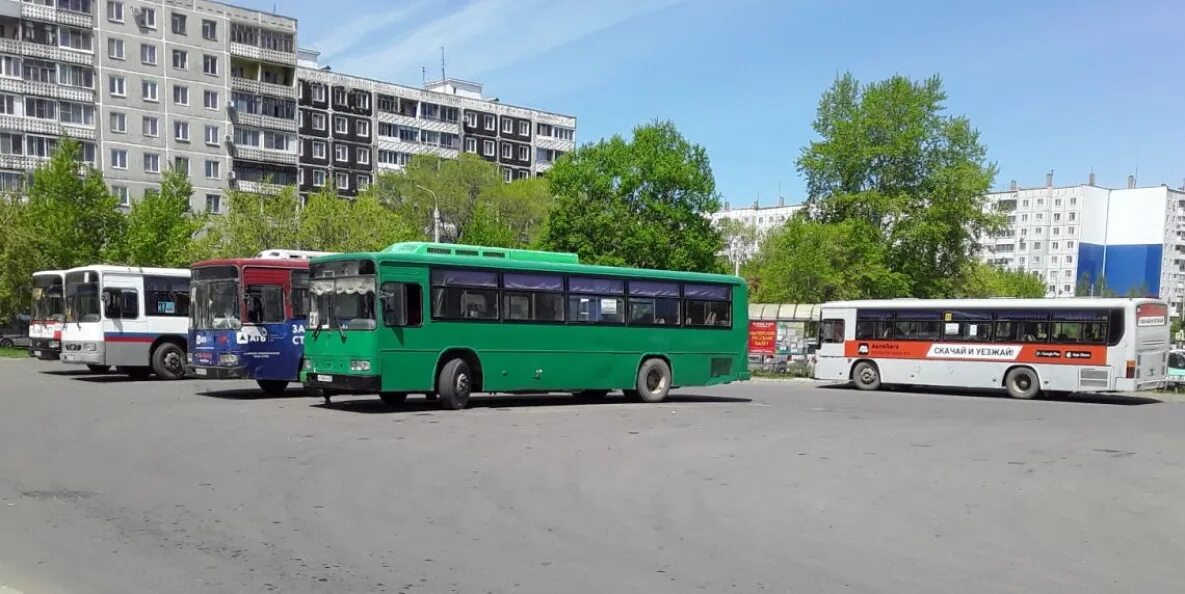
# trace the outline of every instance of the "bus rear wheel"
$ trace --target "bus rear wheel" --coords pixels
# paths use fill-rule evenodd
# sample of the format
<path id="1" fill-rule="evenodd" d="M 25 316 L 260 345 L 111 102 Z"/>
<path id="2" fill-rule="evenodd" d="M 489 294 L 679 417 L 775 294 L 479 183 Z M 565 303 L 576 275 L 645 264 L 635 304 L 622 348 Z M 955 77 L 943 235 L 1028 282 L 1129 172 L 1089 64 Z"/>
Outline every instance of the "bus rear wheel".
<path id="1" fill-rule="evenodd" d="M 853 366 L 852 379 L 856 387 L 861 390 L 870 391 L 878 390 L 881 386 L 881 378 L 879 374 L 879 370 L 875 364 L 866 361 L 862 361 Z"/>
<path id="2" fill-rule="evenodd" d="M 110 370 L 110 366 L 105 365 L 91 364 L 87 364 L 86 367 L 92 372 L 97 374 L 101 374 L 106 373 Z"/>
<path id="3" fill-rule="evenodd" d="M 1030 368 L 1024 367 L 1019 367 L 1011 370 L 1006 374 L 1005 381 L 1005 386 L 1009 396 L 1013 398 L 1029 400 L 1035 398 L 1040 392 L 1040 387 L 1038 378 L 1036 372 Z"/>
<path id="4" fill-rule="evenodd" d="M 672 375 L 670 367 L 663 359 L 651 358 L 643 362 L 639 369 L 635 387 L 628 395 L 643 402 L 652 403 L 662 402 L 667 396 L 672 384 Z"/>
<path id="5" fill-rule="evenodd" d="M 151 359 L 153 371 L 160 380 L 176 380 L 184 377 L 184 370 L 185 352 L 179 345 L 169 342 L 163 342 L 153 351 Z"/>
<path id="6" fill-rule="evenodd" d="M 407 393 L 397 392 L 380 392 L 379 397 L 385 404 L 392 405 L 396 405 L 404 403 L 408 397 Z"/>
<path id="7" fill-rule="evenodd" d="M 267 394 L 275 396 L 283 395 L 285 392 L 289 382 L 284 380 L 265 380 L 261 379 L 257 381 L 257 385 Z"/>
<path id="8" fill-rule="evenodd" d="M 448 361 L 441 369 L 437 383 L 437 392 L 442 407 L 447 409 L 458 410 L 465 408 L 469 402 L 472 386 L 472 374 L 469 365 L 465 360 L 458 358 Z"/>

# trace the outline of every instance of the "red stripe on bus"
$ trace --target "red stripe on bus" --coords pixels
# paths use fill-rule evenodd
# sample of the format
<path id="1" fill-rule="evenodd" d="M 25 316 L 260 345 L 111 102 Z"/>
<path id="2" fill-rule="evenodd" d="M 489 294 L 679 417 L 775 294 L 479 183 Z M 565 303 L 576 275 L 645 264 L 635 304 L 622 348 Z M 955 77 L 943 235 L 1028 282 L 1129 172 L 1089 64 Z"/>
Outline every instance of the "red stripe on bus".
<path id="1" fill-rule="evenodd" d="M 1015 343 L 1009 344 L 974 342 L 871 340 L 851 340 L 845 342 L 845 356 L 853 358 L 864 357 L 872 358 L 959 361 L 1018 362 L 1037 364 L 1107 365 L 1107 347 L 1102 345 L 1058 344 L 1035 344 Z"/>

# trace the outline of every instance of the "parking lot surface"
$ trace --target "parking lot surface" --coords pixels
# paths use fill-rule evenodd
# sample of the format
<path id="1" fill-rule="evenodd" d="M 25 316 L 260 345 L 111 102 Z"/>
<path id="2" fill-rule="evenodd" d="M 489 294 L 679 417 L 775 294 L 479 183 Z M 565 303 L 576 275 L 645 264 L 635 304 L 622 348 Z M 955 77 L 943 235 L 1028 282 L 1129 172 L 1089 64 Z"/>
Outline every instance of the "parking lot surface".
<path id="1" fill-rule="evenodd" d="M 477 398 L 469 411 L 445 412 L 418 398 L 396 408 L 369 397 L 343 399 L 327 407 L 293 389 L 283 398 L 264 398 L 250 382 L 185 381 L 166 383 L 90 374 L 58 363 L 0 360 L 0 585 L 29 594 L 87 592 L 568 592 L 883 592 L 887 593 L 1110 592 L 1177 593 L 1185 590 L 1185 404 L 1116 397 L 1024 402 L 989 396 L 896 391 L 864 393 L 801 382 L 761 382 L 679 391 L 665 404 L 575 403 L 565 396 Z"/>

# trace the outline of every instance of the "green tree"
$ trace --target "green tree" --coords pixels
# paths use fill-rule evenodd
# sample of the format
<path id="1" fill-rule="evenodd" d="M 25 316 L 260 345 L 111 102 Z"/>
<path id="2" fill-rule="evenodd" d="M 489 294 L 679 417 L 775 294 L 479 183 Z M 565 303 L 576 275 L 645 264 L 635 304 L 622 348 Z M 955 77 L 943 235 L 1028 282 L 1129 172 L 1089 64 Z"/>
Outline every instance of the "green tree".
<path id="1" fill-rule="evenodd" d="M 301 213 L 297 244 L 303 249 L 338 252 L 377 251 L 397 242 L 422 239 L 424 235 L 398 214 L 381 204 L 371 192 L 365 192 L 353 200 L 340 199 L 332 189 L 327 188 L 309 196 Z"/>
<path id="2" fill-rule="evenodd" d="M 294 187 L 282 187 L 276 194 L 250 193 L 232 190 L 227 195 L 227 213 L 215 218 L 202 242 L 213 257 L 251 257 L 266 249 L 301 247 L 299 241 L 300 219 L 300 201 Z"/>
<path id="3" fill-rule="evenodd" d="M 423 229 L 430 234 L 433 226 L 433 209 L 439 208 L 441 242 L 456 242 L 463 235 L 466 226 L 472 218 L 480 195 L 503 183 L 497 166 L 473 154 L 463 153 L 456 159 L 446 159 L 430 155 L 415 155 L 402 172 L 380 174 L 368 192 L 412 224 Z"/>
<path id="4" fill-rule="evenodd" d="M 730 218 L 722 218 L 716 221 L 716 226 L 722 236 L 725 252 L 725 258 L 729 264 L 728 269 L 739 274 L 740 267 L 752 258 L 756 249 L 758 237 L 758 232 L 755 226 L 738 219 Z"/>
<path id="5" fill-rule="evenodd" d="M 839 77 L 823 95 L 813 127 L 821 138 L 803 149 L 797 161 L 798 171 L 807 178 L 807 212 L 810 219 L 827 225 L 858 220 L 877 230 L 885 264 L 908 281 L 899 296 L 946 297 L 957 295 L 969 269 L 977 265 L 977 238 L 1000 227 L 1002 215 L 984 209 L 984 197 L 995 175 L 995 166 L 985 161 L 986 151 L 967 118 L 945 114 L 946 95 L 937 76 L 919 82 L 900 76 L 862 86 L 850 73 Z"/>
<path id="6" fill-rule="evenodd" d="M 146 193 L 143 199 L 134 203 L 126 219 L 126 229 L 119 241 L 115 242 L 109 254 L 109 261 L 139 266 L 184 267 L 193 262 L 195 236 L 205 226 L 207 219 L 205 215 L 195 214 L 189 209 L 193 188 L 185 172 L 171 167 L 164 175 L 159 191 Z"/>
<path id="7" fill-rule="evenodd" d="M 1040 298 L 1046 295 L 1046 285 L 1035 273 L 1006 269 L 982 263 L 978 263 L 968 267 L 960 287 L 961 291 L 956 297 L 997 297 Z"/>
<path id="8" fill-rule="evenodd" d="M 719 232 L 705 216 L 720 208 L 707 153 L 702 147 L 688 142 L 669 121 L 638 126 L 629 141 L 619 136 L 581 147 L 558 162 L 548 173 L 555 199 L 541 244 L 549 249 L 577 252 L 583 260 L 592 263 L 698 271 L 716 270 L 718 266 L 716 255 L 724 246 Z"/>
<path id="9" fill-rule="evenodd" d="M 335 190 L 327 184 L 323 189 L 308 196 L 300 215 L 296 245 L 304 249 L 320 251 L 342 251 L 341 246 L 345 243 L 351 221 L 350 204 L 338 196 Z"/>
<path id="10" fill-rule="evenodd" d="M 477 205 L 461 239 L 464 244 L 492 247 L 516 248 L 524 245 L 521 237 L 499 219 L 498 214 L 493 205 L 486 201 L 482 200 Z"/>
<path id="11" fill-rule="evenodd" d="M 23 199 L 19 194 L 6 192 L 0 195 L 0 229 L 5 230 L 0 235 L 0 323 L 10 322 L 14 313 L 29 311 L 31 274 L 39 268 L 40 257 L 36 250 L 35 237 Z"/>
<path id="12" fill-rule="evenodd" d="M 474 220 L 491 213 L 497 224 L 505 228 L 511 239 L 504 247 L 522 247 L 534 245 L 543 234 L 548 216 L 554 200 L 548 179 L 538 177 L 521 179 L 506 183 L 499 183 L 484 190 L 479 197 L 482 213 L 475 210 Z M 474 243 L 471 232 L 467 231 L 460 239 L 466 243 Z"/>

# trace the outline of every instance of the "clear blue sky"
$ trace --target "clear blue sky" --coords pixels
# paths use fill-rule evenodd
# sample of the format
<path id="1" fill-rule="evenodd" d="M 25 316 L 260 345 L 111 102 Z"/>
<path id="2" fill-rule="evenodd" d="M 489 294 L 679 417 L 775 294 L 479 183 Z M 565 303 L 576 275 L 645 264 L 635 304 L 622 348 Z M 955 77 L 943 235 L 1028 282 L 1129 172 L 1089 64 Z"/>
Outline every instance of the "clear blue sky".
<path id="1" fill-rule="evenodd" d="M 721 196 L 735 204 L 775 202 L 779 185 L 790 204 L 801 200 L 805 185 L 793 167 L 798 151 L 814 137 L 810 127 L 818 97 L 840 72 L 851 71 L 862 80 L 880 79 L 898 73 L 918 78 L 937 73 L 945 79 L 949 112 L 969 116 L 1000 169 L 995 186 L 1043 184 L 1045 172 L 1054 168 L 1057 184 L 1084 183 L 1092 167 L 1101 185 L 1119 186 L 1138 168 L 1140 185 L 1182 185 L 1185 174 L 1185 48 L 1180 31 L 1185 19 L 1185 1 L 1004 0 L 971 3 L 930 0 L 899 2 L 836 0 L 384 0 L 275 0 L 276 11 L 300 19 L 300 44 L 323 50 L 334 69 L 417 86 L 425 65 L 430 79 L 439 76 L 439 46 L 446 46 L 448 75 L 479 81 L 504 101 L 577 116 L 579 143 L 628 132 L 634 125 L 655 119 L 672 119 L 687 137 L 708 149 Z M 245 5 L 272 10 L 273 0 L 241 0 Z"/>

